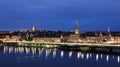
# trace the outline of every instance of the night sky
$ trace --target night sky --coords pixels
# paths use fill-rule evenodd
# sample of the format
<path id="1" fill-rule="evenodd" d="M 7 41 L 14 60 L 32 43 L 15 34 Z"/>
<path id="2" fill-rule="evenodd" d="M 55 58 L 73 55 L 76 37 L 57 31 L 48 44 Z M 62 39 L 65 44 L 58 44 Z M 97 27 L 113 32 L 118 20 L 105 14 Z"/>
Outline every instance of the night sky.
<path id="1" fill-rule="evenodd" d="M 32 25 L 36 25 L 37 29 L 40 30 L 65 30 L 69 31 L 74 30 L 75 24 L 77 19 L 79 22 L 79 30 L 82 31 L 106 31 L 108 27 L 109 26 L 112 31 L 120 31 L 120 0 L 0 0 L 0 30 L 14 30 L 27 29 L 31 29 Z"/>

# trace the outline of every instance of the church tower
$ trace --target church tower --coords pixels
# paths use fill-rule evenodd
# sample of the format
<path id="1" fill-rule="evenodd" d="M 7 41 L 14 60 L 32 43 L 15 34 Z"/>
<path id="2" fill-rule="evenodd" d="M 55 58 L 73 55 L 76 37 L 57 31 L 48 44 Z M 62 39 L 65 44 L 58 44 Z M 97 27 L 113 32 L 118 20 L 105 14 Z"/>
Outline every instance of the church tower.
<path id="1" fill-rule="evenodd" d="M 78 21 L 76 21 L 75 31 L 75 35 L 76 33 L 78 36 L 79 32 L 78 25 Z"/>
<path id="2" fill-rule="evenodd" d="M 36 27 L 37 26 L 33 25 L 32 30 L 34 33 L 36 31 Z"/>
<path id="3" fill-rule="evenodd" d="M 76 43 L 77 42 L 81 42 L 80 36 L 79 35 L 78 22 L 77 20 L 76 22 L 76 26 L 75 27 L 74 34 L 70 34 L 69 38 L 68 38 L 67 42 L 72 42 Z"/>

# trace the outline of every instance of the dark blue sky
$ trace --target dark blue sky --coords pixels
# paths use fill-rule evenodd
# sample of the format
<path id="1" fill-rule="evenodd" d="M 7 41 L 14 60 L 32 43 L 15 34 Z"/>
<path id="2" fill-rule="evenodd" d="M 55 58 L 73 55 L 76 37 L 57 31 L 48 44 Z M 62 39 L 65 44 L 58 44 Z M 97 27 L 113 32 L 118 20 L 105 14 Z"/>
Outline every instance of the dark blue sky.
<path id="1" fill-rule="evenodd" d="M 120 31 L 120 0 L 0 0 L 0 30 L 12 30 L 27 29 L 31 29 L 32 24 L 37 26 L 37 29 L 41 30 L 45 29 L 50 30 L 73 30 L 76 20 L 80 21 L 79 22 L 79 29 L 80 31 L 93 30 L 91 31 L 95 30 L 99 31 L 100 30 L 102 31 L 107 30 L 108 25 L 111 29 L 112 30 L 116 31 Z"/>

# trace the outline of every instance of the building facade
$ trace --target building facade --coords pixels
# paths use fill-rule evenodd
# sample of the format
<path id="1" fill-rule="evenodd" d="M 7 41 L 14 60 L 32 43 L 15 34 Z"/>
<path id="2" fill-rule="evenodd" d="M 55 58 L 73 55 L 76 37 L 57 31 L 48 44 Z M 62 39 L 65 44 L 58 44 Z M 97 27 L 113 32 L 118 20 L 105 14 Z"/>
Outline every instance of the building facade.
<path id="1" fill-rule="evenodd" d="M 38 37 L 34 37 L 33 40 L 35 42 L 51 42 L 60 43 L 61 41 L 61 39 L 59 38 L 48 38 Z"/>

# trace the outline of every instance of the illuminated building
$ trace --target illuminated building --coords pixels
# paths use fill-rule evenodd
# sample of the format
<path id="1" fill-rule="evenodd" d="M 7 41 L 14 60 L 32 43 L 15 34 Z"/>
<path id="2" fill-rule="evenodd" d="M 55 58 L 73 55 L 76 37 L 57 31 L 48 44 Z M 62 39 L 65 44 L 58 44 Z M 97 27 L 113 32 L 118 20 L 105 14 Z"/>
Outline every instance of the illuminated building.
<path id="1" fill-rule="evenodd" d="M 38 37 L 34 37 L 33 40 L 35 42 L 55 42 L 60 43 L 61 42 L 60 38 L 46 38 Z"/>
<path id="2" fill-rule="evenodd" d="M 32 32 L 35 32 L 36 31 L 36 27 L 37 26 L 33 25 L 32 30 Z"/>

